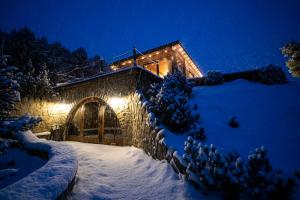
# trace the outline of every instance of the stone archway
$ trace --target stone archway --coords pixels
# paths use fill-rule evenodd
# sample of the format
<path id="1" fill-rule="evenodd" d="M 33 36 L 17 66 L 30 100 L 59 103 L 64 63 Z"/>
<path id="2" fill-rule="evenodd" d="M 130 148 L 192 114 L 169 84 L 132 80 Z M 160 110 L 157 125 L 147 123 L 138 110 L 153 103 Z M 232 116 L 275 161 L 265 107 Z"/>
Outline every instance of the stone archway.
<path id="1" fill-rule="evenodd" d="M 116 135 L 122 134 L 119 121 L 115 112 L 105 101 L 98 97 L 89 97 L 81 100 L 71 109 L 68 115 L 66 122 L 66 127 L 64 133 L 64 139 L 67 140 L 83 142 L 94 143 L 113 144 L 120 145 L 124 144 L 121 138 L 116 139 Z"/>

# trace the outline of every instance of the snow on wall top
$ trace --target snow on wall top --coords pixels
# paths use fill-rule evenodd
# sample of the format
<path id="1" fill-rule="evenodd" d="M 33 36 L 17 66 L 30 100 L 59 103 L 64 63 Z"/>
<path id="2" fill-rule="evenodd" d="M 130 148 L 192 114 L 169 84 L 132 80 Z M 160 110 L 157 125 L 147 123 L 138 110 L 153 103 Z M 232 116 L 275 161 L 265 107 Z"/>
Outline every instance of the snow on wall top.
<path id="1" fill-rule="evenodd" d="M 31 199 L 56 199 L 65 191 L 66 191 L 69 185 L 75 176 L 78 168 L 78 163 L 74 149 L 69 145 L 62 143 L 52 141 L 48 141 L 39 139 L 29 131 L 17 133 L 17 137 L 24 145 L 27 148 L 46 151 L 49 152 L 49 159 L 47 163 L 43 166 L 37 170 L 20 180 L 0 190 L 0 199 L 22 199 L 26 200 Z"/>

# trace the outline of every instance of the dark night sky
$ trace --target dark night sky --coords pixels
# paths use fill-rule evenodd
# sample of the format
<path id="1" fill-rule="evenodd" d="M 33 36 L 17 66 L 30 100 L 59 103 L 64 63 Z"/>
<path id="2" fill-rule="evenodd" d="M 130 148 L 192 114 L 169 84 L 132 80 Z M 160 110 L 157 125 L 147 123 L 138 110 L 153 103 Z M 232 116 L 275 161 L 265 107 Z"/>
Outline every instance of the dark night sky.
<path id="1" fill-rule="evenodd" d="M 107 61 L 111 61 L 114 56 L 126 51 L 135 46 L 140 50 L 145 50 L 177 39 L 181 41 L 204 72 L 213 69 L 221 70 L 226 72 L 247 69 L 272 63 L 284 66 L 284 60 L 279 49 L 285 42 L 292 40 L 300 40 L 300 1 L 285 0 L 281 1 L 262 0 L 236 1 L 228 1 L 224 0 L 216 1 L 192 1 L 186 0 L 178 1 L 126 0 L 81 0 L 0 0 L 0 28 L 5 31 L 26 26 L 30 28 L 39 36 L 46 36 L 50 42 L 61 41 L 67 48 L 74 49 L 81 46 L 87 48 L 90 57 L 97 53 L 103 56 Z"/>

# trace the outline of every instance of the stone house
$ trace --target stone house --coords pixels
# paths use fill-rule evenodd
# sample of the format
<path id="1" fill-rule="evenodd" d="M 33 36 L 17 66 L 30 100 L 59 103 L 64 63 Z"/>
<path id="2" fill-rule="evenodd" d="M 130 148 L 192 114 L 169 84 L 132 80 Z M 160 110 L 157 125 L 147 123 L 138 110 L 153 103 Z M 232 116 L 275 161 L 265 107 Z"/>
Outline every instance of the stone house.
<path id="1" fill-rule="evenodd" d="M 18 106 L 18 114 L 23 114 L 28 112 L 42 117 L 43 121 L 34 131 L 37 132 L 60 130 L 62 140 L 68 140 L 95 143 L 141 146 L 145 137 L 142 135 L 151 131 L 147 125 L 147 112 L 139 99 L 135 94 L 137 90 L 141 90 L 147 88 L 151 83 L 160 82 L 167 73 L 173 73 L 180 70 L 187 78 L 202 77 L 202 73 L 179 41 L 176 41 L 144 52 L 134 52 L 134 56 L 128 57 L 114 62 L 110 65 L 111 71 L 107 73 L 98 75 L 93 77 L 61 85 L 55 88 L 59 94 L 58 98 L 50 100 L 23 99 Z"/>

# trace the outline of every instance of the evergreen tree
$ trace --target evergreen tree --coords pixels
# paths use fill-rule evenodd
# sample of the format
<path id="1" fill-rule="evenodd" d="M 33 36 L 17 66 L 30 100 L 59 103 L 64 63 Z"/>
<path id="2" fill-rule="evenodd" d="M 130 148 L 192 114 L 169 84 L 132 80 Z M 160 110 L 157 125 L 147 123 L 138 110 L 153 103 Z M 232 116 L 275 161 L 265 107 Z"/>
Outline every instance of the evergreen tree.
<path id="1" fill-rule="evenodd" d="M 300 43 L 298 42 L 291 42 L 282 47 L 281 50 L 283 55 L 289 59 L 286 61 L 286 65 L 289 69 L 289 71 L 292 75 L 296 77 L 300 77 Z"/>
<path id="2" fill-rule="evenodd" d="M 178 72 L 174 74 L 169 74 L 164 78 L 163 82 L 159 85 L 154 84 L 148 92 L 148 96 L 150 95 L 151 108 L 153 111 L 168 128 L 173 131 L 180 132 L 190 127 L 195 118 L 191 114 L 191 110 L 187 102 L 189 97 L 191 93 L 192 88 L 187 80 L 184 75 Z"/>
<path id="3" fill-rule="evenodd" d="M 10 66 L 11 67 L 1 65 L 0 72 L 0 121 L 2 121 L 6 119 L 15 108 L 15 104 L 20 101 L 20 94 L 18 90 L 19 86 L 17 82 L 15 77 L 15 73 L 17 70 L 17 68 Z M 2 59 L 4 58 L 1 58 L 1 63 L 5 63 Z"/>
<path id="4" fill-rule="evenodd" d="M 20 73 L 18 75 L 18 80 L 20 83 L 20 88 L 21 96 L 23 97 L 36 98 L 41 98 L 39 99 L 46 98 L 50 98 L 55 95 L 55 93 L 50 83 L 49 75 L 49 71 L 46 64 L 44 64 L 37 75 L 33 75 L 33 72 L 27 72 L 26 74 Z"/>

